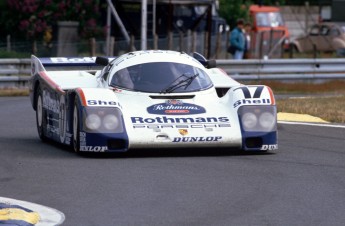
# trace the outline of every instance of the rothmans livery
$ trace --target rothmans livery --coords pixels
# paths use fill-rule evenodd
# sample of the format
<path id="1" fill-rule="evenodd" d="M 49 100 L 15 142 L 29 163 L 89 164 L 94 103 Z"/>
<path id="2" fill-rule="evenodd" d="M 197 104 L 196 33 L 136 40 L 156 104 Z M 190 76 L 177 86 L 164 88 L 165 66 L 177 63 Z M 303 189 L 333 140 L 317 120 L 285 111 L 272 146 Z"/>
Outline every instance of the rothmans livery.
<path id="1" fill-rule="evenodd" d="M 36 112 L 36 120 L 39 137 L 43 140 L 50 139 L 71 146 L 77 152 L 125 152 L 130 149 L 175 148 L 234 148 L 249 151 L 265 151 L 277 149 L 277 121 L 275 100 L 271 88 L 261 85 L 243 85 L 234 80 L 222 70 L 215 67 L 214 61 L 209 61 L 197 53 L 190 55 L 181 52 L 156 50 L 131 52 L 116 58 L 38 58 L 32 55 L 32 74 L 30 82 L 30 97 L 33 108 Z"/>

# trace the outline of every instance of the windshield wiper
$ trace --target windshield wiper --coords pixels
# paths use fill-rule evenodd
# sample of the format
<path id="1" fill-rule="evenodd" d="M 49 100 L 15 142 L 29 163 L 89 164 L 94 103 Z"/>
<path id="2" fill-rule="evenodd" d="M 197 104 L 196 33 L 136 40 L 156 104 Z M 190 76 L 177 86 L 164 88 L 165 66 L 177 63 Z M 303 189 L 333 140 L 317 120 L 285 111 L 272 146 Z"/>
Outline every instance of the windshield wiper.
<path id="1" fill-rule="evenodd" d="M 192 83 L 195 78 L 199 76 L 199 74 L 197 74 L 190 76 L 185 75 L 187 74 L 183 74 L 176 79 L 166 88 L 165 88 L 159 92 L 162 93 L 170 93 L 177 89 L 181 87 L 185 87 L 184 90 L 186 90 L 191 83 Z M 186 78 L 181 80 L 175 84 L 174 83 L 179 79 L 183 77 L 187 77 Z"/>

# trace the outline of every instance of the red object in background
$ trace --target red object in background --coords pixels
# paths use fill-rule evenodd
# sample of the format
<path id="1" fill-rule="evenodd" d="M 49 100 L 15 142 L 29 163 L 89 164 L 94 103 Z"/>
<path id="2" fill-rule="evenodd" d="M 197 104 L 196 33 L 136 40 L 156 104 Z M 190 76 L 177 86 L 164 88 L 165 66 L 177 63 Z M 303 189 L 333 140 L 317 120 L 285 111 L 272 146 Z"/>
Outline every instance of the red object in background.
<path id="1" fill-rule="evenodd" d="M 279 7 L 269 6 L 251 5 L 249 9 L 252 27 L 251 36 L 251 48 L 255 47 L 256 43 L 256 38 L 257 40 L 259 34 L 266 31 L 266 35 L 261 36 L 265 39 L 260 41 L 264 41 L 271 42 L 273 38 L 275 43 L 280 40 L 285 50 L 289 47 L 289 32 L 287 27 L 284 23 Z M 272 32 L 273 36 L 274 37 L 270 37 L 269 32 Z"/>

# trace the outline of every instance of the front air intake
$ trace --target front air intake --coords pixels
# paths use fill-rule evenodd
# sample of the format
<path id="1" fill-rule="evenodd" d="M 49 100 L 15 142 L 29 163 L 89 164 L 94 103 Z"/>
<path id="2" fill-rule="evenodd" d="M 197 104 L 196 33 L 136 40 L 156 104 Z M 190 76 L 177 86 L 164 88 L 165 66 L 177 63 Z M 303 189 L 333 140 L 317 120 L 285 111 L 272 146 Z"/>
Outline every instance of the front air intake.
<path id="1" fill-rule="evenodd" d="M 262 138 L 260 137 L 248 137 L 250 138 L 246 138 L 245 141 L 245 146 L 248 148 L 258 148 L 262 147 L 263 143 Z"/>
<path id="2" fill-rule="evenodd" d="M 107 147 L 108 145 L 108 150 L 112 150 L 121 149 L 127 148 L 126 140 L 122 139 L 110 139 L 109 141 L 108 139 Z"/>

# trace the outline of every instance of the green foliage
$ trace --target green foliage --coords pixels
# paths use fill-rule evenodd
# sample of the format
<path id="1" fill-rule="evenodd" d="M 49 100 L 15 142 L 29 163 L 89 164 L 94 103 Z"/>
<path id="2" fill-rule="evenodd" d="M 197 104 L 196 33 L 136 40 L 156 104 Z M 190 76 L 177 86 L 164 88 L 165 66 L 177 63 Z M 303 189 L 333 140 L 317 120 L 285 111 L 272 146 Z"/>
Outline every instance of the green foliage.
<path id="1" fill-rule="evenodd" d="M 288 0 L 290 1 L 285 1 L 286 6 L 287 5 L 302 6 L 304 6 L 308 1 L 309 5 L 312 5 L 316 6 L 321 5 L 331 5 L 333 0 Z"/>
<path id="2" fill-rule="evenodd" d="M 97 26 L 100 18 L 100 0 L 6 0 L 8 1 L 0 0 L 0 11 L 1 9 L 0 22 L 3 26 L 0 29 L 1 34 L 10 34 L 14 39 L 27 40 L 42 40 L 51 37 L 52 28 L 56 25 L 58 21 L 78 21 L 80 25 L 80 36 L 86 38 L 104 36 L 104 28 Z"/>
<path id="3" fill-rule="evenodd" d="M 0 58 L 30 58 L 30 54 L 28 53 L 23 53 L 11 51 L 8 51 L 0 50 Z"/>
<path id="4" fill-rule="evenodd" d="M 276 5 L 285 5 L 286 1 L 284 0 L 262 0 L 262 4 L 265 5 L 273 5 L 271 6 Z M 304 0 L 297 0 L 300 1 L 306 1 Z"/>
<path id="5" fill-rule="evenodd" d="M 6 4 L 6 0 L 0 0 L 0 9 L 3 9 L 4 8 Z"/>
<path id="6" fill-rule="evenodd" d="M 219 11 L 220 16 L 224 18 L 227 22 L 230 25 L 231 29 L 236 26 L 236 21 L 241 18 L 247 21 L 249 18 L 249 10 L 248 6 L 253 3 L 251 1 L 225 0 L 220 0 L 219 3 L 220 4 Z"/>

